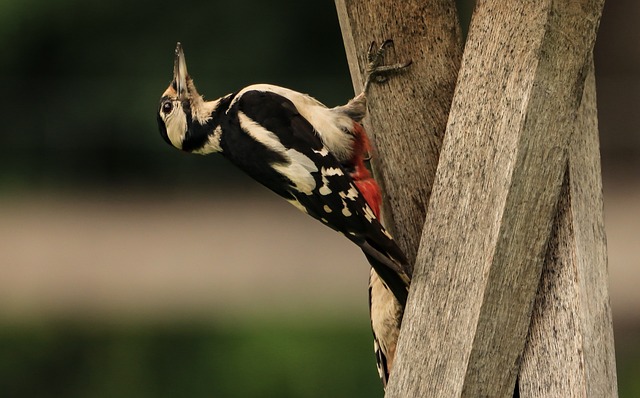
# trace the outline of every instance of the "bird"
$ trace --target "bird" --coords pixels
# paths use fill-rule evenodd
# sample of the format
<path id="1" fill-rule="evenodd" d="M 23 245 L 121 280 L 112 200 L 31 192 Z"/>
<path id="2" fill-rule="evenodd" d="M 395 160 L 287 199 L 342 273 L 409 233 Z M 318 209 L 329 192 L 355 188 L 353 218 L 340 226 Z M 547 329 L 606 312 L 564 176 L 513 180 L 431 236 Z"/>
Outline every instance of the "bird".
<path id="1" fill-rule="evenodd" d="M 255 180 L 286 200 L 298 209 L 338 232 L 360 247 L 371 266 L 369 285 L 369 305 L 377 368 L 384 388 L 387 383 L 395 355 L 395 350 L 411 280 L 407 258 L 396 242 L 380 221 L 381 191 L 365 164 L 371 150 L 369 139 L 361 123 L 366 114 L 366 93 L 372 83 L 385 81 L 389 74 L 406 69 L 412 62 L 383 65 L 385 50 L 394 43 L 387 39 L 379 48 L 373 42 L 369 48 L 364 90 L 344 105 L 329 108 L 311 96 L 283 87 L 267 84 L 254 84 L 208 102 L 198 91 L 188 71 L 182 45 L 177 43 L 174 58 L 173 79 L 161 97 L 157 113 L 157 121 L 161 137 L 171 146 L 185 152 L 203 155 L 220 154 Z"/>

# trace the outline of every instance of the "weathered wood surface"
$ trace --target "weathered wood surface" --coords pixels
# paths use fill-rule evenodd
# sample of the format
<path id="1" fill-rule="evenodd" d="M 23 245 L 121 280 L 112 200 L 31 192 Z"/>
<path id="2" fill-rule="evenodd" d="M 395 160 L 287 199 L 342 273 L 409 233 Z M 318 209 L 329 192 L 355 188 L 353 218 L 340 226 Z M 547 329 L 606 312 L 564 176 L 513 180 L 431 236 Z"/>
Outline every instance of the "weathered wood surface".
<path id="1" fill-rule="evenodd" d="M 569 149 L 569 160 L 553 233 L 547 252 L 519 376 L 520 397 L 617 397 L 617 389 L 611 312 L 608 292 L 606 242 L 604 227 L 602 189 L 594 70 L 593 61 L 589 60 L 589 72 Z"/>
<path id="2" fill-rule="evenodd" d="M 395 44 L 386 57 L 386 64 L 413 60 L 413 65 L 400 76 L 370 87 L 368 98 L 369 115 L 364 125 L 372 138 L 375 150 L 372 162 L 375 176 L 385 194 L 384 212 L 386 224 L 407 255 L 412 265 L 418 248 L 448 115 L 462 52 L 461 34 L 454 0 L 410 0 L 394 2 L 386 0 L 335 0 L 355 91 L 361 92 L 368 46 L 374 40 L 379 44 L 388 39 L 393 39 Z"/>
<path id="3" fill-rule="evenodd" d="M 487 0 L 478 3 L 470 29 L 422 237 L 394 370 L 387 391 L 388 398 L 411 397 L 508 396 L 512 394 L 546 250 L 562 185 L 569 141 L 583 90 L 586 60 L 592 50 L 603 1 L 553 1 L 509 2 Z M 402 152 L 422 151 L 413 143 Z M 385 181 L 388 195 L 398 195 L 388 189 L 389 181 Z"/>

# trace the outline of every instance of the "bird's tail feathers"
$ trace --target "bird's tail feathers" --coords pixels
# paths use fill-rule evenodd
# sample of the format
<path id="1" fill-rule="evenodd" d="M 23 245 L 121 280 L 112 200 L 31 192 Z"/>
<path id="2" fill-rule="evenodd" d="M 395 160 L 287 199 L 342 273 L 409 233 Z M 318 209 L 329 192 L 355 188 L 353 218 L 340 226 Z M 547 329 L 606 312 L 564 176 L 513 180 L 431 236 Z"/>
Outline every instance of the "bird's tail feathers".
<path id="1" fill-rule="evenodd" d="M 402 265 L 394 261 L 367 244 L 361 247 L 368 261 L 383 282 L 394 295 L 403 308 L 406 304 L 410 283 L 410 279 L 404 271 Z"/>

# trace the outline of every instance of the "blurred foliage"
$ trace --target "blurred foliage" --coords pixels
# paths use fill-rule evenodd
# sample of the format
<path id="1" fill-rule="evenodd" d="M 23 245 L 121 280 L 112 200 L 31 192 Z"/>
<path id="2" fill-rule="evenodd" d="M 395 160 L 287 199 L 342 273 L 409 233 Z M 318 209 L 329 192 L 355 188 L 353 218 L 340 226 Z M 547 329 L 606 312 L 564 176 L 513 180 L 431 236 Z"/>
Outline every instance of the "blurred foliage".
<path id="1" fill-rule="evenodd" d="M 184 1 L 179 4 L 165 0 L 132 2 L 128 1 L 62 0 L 54 2 L 5 0 L 0 5 L 0 83 L 5 93 L 0 99 L 5 115 L 0 142 L 0 185 L 6 189 L 14 186 L 30 188 L 131 183 L 186 184 L 208 178 L 232 181 L 237 175 L 228 175 L 228 166 L 217 157 L 183 156 L 159 139 L 155 114 L 159 97 L 171 79 L 174 47 L 177 40 L 183 43 L 191 72 L 201 92 L 209 98 L 216 98 L 255 82 L 269 82 L 312 93 L 327 104 L 335 105 L 346 101 L 353 93 L 334 5 L 328 2 L 300 2 L 291 0 L 223 2 Z"/>
<path id="2" fill-rule="evenodd" d="M 630 325 L 624 325 L 615 329 L 615 342 L 616 358 L 617 374 L 619 390 L 619 397 L 624 398 L 633 398 L 640 397 L 640 341 L 637 327 Z"/>
<path id="3" fill-rule="evenodd" d="M 369 328 L 363 324 L 340 324 L 318 320 L 311 323 L 288 321 L 279 324 L 259 322 L 255 323 L 224 322 L 218 325 L 194 324 L 108 326 L 81 324 L 62 324 L 34 327 L 3 326 L 0 332 L 0 389 L 2 396 L 28 398 L 104 398 L 239 397 L 245 398 L 382 397 L 383 391 L 376 372 Z M 619 397 L 640 397 L 640 369 L 638 340 L 633 338 L 619 340 L 617 344 Z"/>
<path id="4" fill-rule="evenodd" d="M 235 326 L 193 325 L 105 327 L 90 327 L 86 325 L 61 325 L 37 328 L 5 327 L 0 333 L 0 390 L 5 397 L 76 398 L 214 397 L 273 398 L 352 397 L 382 397 L 382 389 L 375 366 L 370 329 L 364 325 L 324 324 L 244 324 Z"/>
<path id="5" fill-rule="evenodd" d="M 627 397 L 629 398 L 640 397 L 640 348 L 637 343 L 635 343 L 631 352 L 624 350 L 623 352 L 616 355 L 618 372 L 619 393 L 619 397 Z"/>

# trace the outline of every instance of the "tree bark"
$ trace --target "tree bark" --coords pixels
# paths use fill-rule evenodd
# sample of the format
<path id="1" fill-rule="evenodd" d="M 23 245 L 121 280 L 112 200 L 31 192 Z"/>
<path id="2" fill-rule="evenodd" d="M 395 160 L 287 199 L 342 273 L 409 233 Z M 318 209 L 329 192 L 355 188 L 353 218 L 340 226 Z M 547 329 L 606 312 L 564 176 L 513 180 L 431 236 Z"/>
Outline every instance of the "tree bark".
<path id="1" fill-rule="evenodd" d="M 373 167 L 386 195 L 386 222 L 412 260 L 418 258 L 395 365 L 387 392 L 389 397 L 430 396 L 511 396 L 521 356 L 519 393 L 522 397 L 589 396 L 617 396 L 610 307 L 608 297 L 594 77 L 591 53 L 603 5 L 603 0 L 560 2 L 541 0 L 520 4 L 490 0 L 480 2 L 475 12 L 447 128 L 447 134 L 436 179 L 433 183 L 460 55 L 460 32 L 453 1 L 406 2 L 335 0 L 356 92 L 361 91 L 366 48 L 371 40 L 395 39 L 397 57 L 388 62 L 415 61 L 407 75 L 370 89 L 368 128 L 377 149 Z M 430 205 L 422 233 L 425 206 Z"/>
<path id="2" fill-rule="evenodd" d="M 549 244 L 520 371 L 519 388 L 521 397 L 616 397 L 617 391 L 611 312 L 608 295 L 606 241 L 604 230 L 603 208 L 595 82 L 593 63 L 592 59 L 588 60 L 589 71 L 569 150 L 569 160 L 553 233 Z"/>
<path id="3" fill-rule="evenodd" d="M 387 39 L 394 39 L 394 50 L 389 51 L 386 64 L 410 60 L 414 63 L 401 76 L 393 77 L 383 84 L 373 84 L 368 91 L 369 116 L 364 121 L 375 149 L 372 164 L 376 179 L 385 193 L 383 208 L 385 223 L 413 265 L 418 247 L 439 155 L 462 53 L 462 39 L 454 0 L 409 0 L 398 2 L 383 0 L 335 0 L 354 86 L 356 94 L 362 90 L 364 73 L 367 63 L 367 49 L 373 40 L 380 44 Z"/>
<path id="4" fill-rule="evenodd" d="M 531 312 L 562 186 L 569 144 L 586 74 L 585 63 L 592 50 L 602 8 L 602 1 L 553 1 L 509 2 L 486 0 L 477 5 L 470 29 L 422 237 L 394 369 L 387 390 L 387 397 L 410 397 L 509 396 L 513 393 L 515 380 L 529 325 Z"/>

